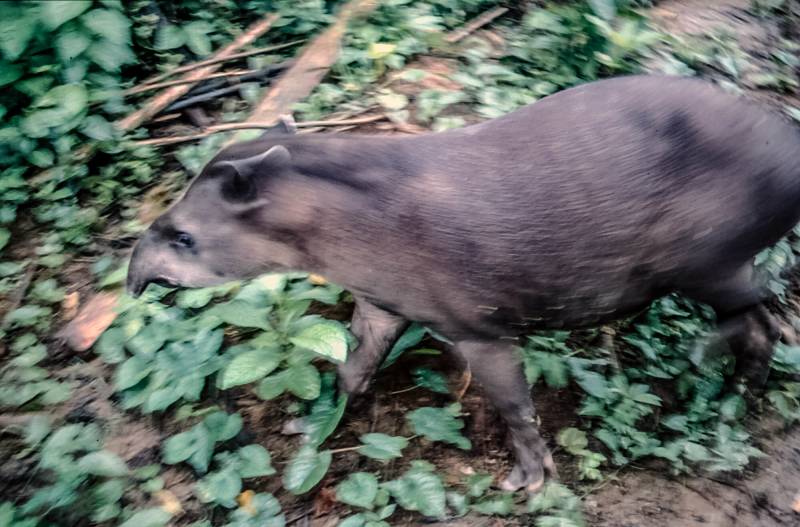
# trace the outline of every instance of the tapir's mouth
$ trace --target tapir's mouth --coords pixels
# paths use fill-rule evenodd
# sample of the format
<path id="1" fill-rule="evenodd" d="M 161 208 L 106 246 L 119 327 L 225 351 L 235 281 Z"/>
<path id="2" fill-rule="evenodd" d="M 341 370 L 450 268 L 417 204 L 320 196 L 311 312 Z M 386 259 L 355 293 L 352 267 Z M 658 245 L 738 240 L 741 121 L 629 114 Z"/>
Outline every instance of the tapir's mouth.
<path id="1" fill-rule="evenodd" d="M 128 291 L 134 298 L 138 298 L 146 289 L 151 283 L 161 286 L 170 288 L 179 286 L 178 282 L 169 278 L 164 277 L 160 277 L 152 279 L 139 281 L 129 275 L 128 287 Z"/>

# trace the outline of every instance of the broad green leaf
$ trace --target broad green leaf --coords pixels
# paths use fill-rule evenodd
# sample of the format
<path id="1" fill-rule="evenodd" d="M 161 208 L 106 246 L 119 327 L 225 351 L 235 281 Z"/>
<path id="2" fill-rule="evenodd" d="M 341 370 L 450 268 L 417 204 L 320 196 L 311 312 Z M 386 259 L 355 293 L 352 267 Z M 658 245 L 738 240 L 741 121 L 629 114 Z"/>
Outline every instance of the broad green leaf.
<path id="1" fill-rule="evenodd" d="M 249 503 L 245 506 L 239 507 L 228 516 L 230 523 L 226 523 L 224 527 L 285 527 L 285 518 L 281 511 L 280 503 L 275 499 L 273 495 L 266 493 L 258 493 L 253 496 Z"/>
<path id="2" fill-rule="evenodd" d="M 213 314 L 229 324 L 240 327 L 255 328 L 266 330 L 272 329 L 267 319 L 267 315 L 271 308 L 255 308 L 252 304 L 238 300 L 234 300 L 229 302 L 217 305 L 208 310 L 208 314 Z"/>
<path id="3" fill-rule="evenodd" d="M 252 350 L 241 353 L 233 358 L 221 373 L 220 382 L 220 388 L 224 390 L 228 389 L 232 387 L 250 383 L 261 379 L 273 371 L 279 365 L 283 358 L 281 351 L 276 348 L 265 348 Z"/>
<path id="4" fill-rule="evenodd" d="M 447 394 L 449 393 L 449 389 L 446 378 L 441 373 L 427 368 L 421 367 L 415 369 L 412 373 L 414 381 L 417 386 L 425 388 L 437 393 Z"/>
<path id="5" fill-rule="evenodd" d="M 19 65 L 8 63 L 4 61 L 0 61 L 0 87 L 11 84 L 18 80 L 23 75 L 24 71 Z M 4 115 L 7 109 L 0 105 L 0 120 Z"/>
<path id="6" fill-rule="evenodd" d="M 206 427 L 200 424 L 187 431 L 177 434 L 166 440 L 162 447 L 162 458 L 165 463 L 170 464 L 176 464 L 185 461 L 189 462 L 199 473 L 206 473 L 213 452 L 214 440 Z"/>
<path id="7" fill-rule="evenodd" d="M 105 118 L 99 115 L 89 115 L 84 121 L 80 128 L 81 133 L 92 139 L 99 141 L 106 141 L 114 138 L 114 128 L 112 124 L 108 122 Z"/>
<path id="8" fill-rule="evenodd" d="M 136 512 L 126 521 L 119 525 L 119 527 L 162 527 L 166 526 L 171 518 L 171 514 L 162 508 L 158 507 L 141 510 Z"/>
<path id="9" fill-rule="evenodd" d="M 305 435 L 309 444 L 317 446 L 321 445 L 329 435 L 334 432 L 344 413 L 347 401 L 347 395 L 337 393 L 335 376 L 327 372 L 322 379 L 320 395 L 311 405 L 310 414 L 303 418 Z"/>
<path id="10" fill-rule="evenodd" d="M 480 497 L 491 487 L 493 480 L 492 474 L 472 474 L 467 480 L 467 493 L 469 497 L 476 498 Z"/>
<path id="11" fill-rule="evenodd" d="M 199 289 L 187 289 L 179 292 L 177 296 L 176 303 L 177 306 L 185 309 L 188 308 L 200 308 L 205 306 L 213 299 L 216 289 L 214 288 L 201 288 Z"/>
<path id="12" fill-rule="evenodd" d="M 136 55 L 131 51 L 130 46 L 106 40 L 100 40 L 92 43 L 87 50 L 86 53 L 90 60 L 106 71 L 114 73 L 119 71 L 121 66 L 136 62 Z"/>
<path id="13" fill-rule="evenodd" d="M 378 492 L 378 481 L 374 474 L 364 472 L 357 472 L 351 474 L 337 486 L 337 500 L 346 504 L 367 509 L 372 509 Z"/>
<path id="14" fill-rule="evenodd" d="M 128 468 L 124 461 L 115 454 L 105 450 L 85 454 L 78 462 L 78 468 L 87 473 L 99 476 L 112 477 L 125 476 L 128 472 Z"/>
<path id="15" fill-rule="evenodd" d="M 316 399 L 320 395 L 321 381 L 319 372 L 312 364 L 299 364 L 291 367 L 285 370 L 284 385 L 290 392 L 301 399 L 310 400 Z"/>
<path id="16" fill-rule="evenodd" d="M 365 456 L 384 461 L 395 458 L 402 458 L 402 450 L 408 445 L 408 441 L 405 437 L 399 436 L 391 436 L 380 433 L 371 433 L 360 436 L 360 441 L 364 444 L 357 451 Z"/>
<path id="17" fill-rule="evenodd" d="M 93 32 L 110 42 L 119 45 L 125 45 L 130 43 L 130 31 L 131 21 L 123 14 L 119 11 L 114 9 L 94 9 L 82 17 L 81 22 Z"/>
<path id="18" fill-rule="evenodd" d="M 570 427 L 561 430 L 558 434 L 557 439 L 558 444 L 563 447 L 572 455 L 579 455 L 588 447 L 588 439 L 585 432 L 574 427 Z"/>
<path id="19" fill-rule="evenodd" d="M 401 507 L 407 510 L 420 512 L 422 515 L 435 518 L 443 518 L 446 512 L 446 495 L 444 487 L 438 475 L 428 471 L 411 469 L 398 479 L 383 484 Z"/>
<path id="20" fill-rule="evenodd" d="M 239 473 L 242 478 L 248 478 L 272 475 L 277 471 L 271 466 L 271 457 L 268 451 L 260 445 L 252 444 L 243 447 L 238 450 L 237 454 L 242 463 Z"/>
<path id="21" fill-rule="evenodd" d="M 137 384 L 148 376 L 152 368 L 149 363 L 139 356 L 132 356 L 120 365 L 115 372 L 114 379 L 114 384 L 117 391 L 125 390 L 132 387 Z"/>
<path id="22" fill-rule="evenodd" d="M 241 431 L 242 425 L 242 418 L 238 413 L 228 414 L 224 412 L 214 412 L 203 419 L 203 424 L 208 430 L 213 441 L 218 442 L 226 441 L 233 438 Z"/>
<path id="23" fill-rule="evenodd" d="M 185 41 L 190 50 L 197 55 L 202 57 L 211 54 L 211 43 L 207 33 L 213 32 L 213 27 L 208 23 L 204 21 L 195 21 L 187 24 L 183 27 L 183 32 L 185 36 Z"/>
<path id="24" fill-rule="evenodd" d="M 39 3 L 40 10 L 39 15 L 42 22 L 51 32 L 66 22 L 80 15 L 92 5 L 91 0 L 49 0 L 44 2 Z"/>
<path id="25" fill-rule="evenodd" d="M 459 433 L 465 423 L 456 417 L 461 409 L 457 403 L 445 408 L 424 407 L 417 409 L 405 416 L 416 434 L 421 435 L 432 441 L 441 441 L 453 444 L 465 450 L 471 449 L 471 442 Z"/>
<path id="26" fill-rule="evenodd" d="M 327 450 L 319 453 L 312 445 L 305 445 L 299 449 L 295 455 L 290 461 L 283 475 L 283 483 L 285 488 L 292 493 L 297 495 L 306 493 L 314 487 L 323 477 L 329 468 L 332 458 L 331 452 Z"/>
<path id="27" fill-rule="evenodd" d="M 37 21 L 25 7 L 19 8 L 6 5 L 7 6 L 0 6 L 0 21 L 0 50 L 5 58 L 10 62 L 14 61 L 22 55 L 31 39 L 36 32 Z"/>
<path id="28" fill-rule="evenodd" d="M 170 24 L 162 25 L 156 34 L 155 45 L 155 49 L 160 50 L 168 50 L 178 48 L 185 44 L 186 40 L 186 35 L 180 27 Z"/>
<path id="29" fill-rule="evenodd" d="M 285 370 L 267 377 L 266 377 L 260 382 L 255 391 L 256 395 L 263 400 L 270 400 L 282 394 L 286 389 L 286 376 Z"/>
<path id="30" fill-rule="evenodd" d="M 428 332 L 426 328 L 416 323 L 412 323 L 398 339 L 395 343 L 381 366 L 381 370 L 392 364 L 407 350 L 419 344 Z"/>
<path id="31" fill-rule="evenodd" d="M 142 408 L 143 412 L 150 413 L 164 410 L 181 398 L 182 394 L 179 390 L 171 386 L 155 390 L 149 394 Z"/>
<path id="32" fill-rule="evenodd" d="M 614 19 L 616 15 L 616 0 L 587 0 L 593 11 L 603 20 L 610 21 Z"/>
<path id="33" fill-rule="evenodd" d="M 503 493 L 503 494 L 484 499 L 471 505 L 472 510 L 481 514 L 487 515 L 506 516 L 512 513 L 514 508 L 513 493 Z"/>
<path id="34" fill-rule="evenodd" d="M 330 321 L 323 321 L 301 330 L 297 335 L 289 339 L 291 343 L 298 347 L 310 350 L 323 356 L 339 362 L 344 362 L 347 356 L 348 341 L 345 329 L 338 322 Z"/>
<path id="35" fill-rule="evenodd" d="M 215 503 L 228 508 L 234 508 L 236 505 L 236 498 L 242 490 L 242 480 L 235 470 L 230 468 L 210 473 L 198 482 L 195 487 L 196 492 L 201 501 L 205 503 Z"/>

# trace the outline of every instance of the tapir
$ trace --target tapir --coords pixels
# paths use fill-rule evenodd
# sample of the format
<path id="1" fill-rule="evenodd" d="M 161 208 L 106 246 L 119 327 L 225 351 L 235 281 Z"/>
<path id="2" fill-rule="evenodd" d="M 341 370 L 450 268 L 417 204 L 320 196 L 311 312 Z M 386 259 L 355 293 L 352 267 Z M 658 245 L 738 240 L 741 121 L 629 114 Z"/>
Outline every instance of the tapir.
<path id="1" fill-rule="evenodd" d="M 738 370 L 752 378 L 763 378 L 779 331 L 764 304 L 768 299 L 753 269 L 754 255 L 786 235 L 800 220 L 800 131 L 782 116 L 700 80 L 665 76 L 627 76 L 582 84 L 544 98 L 504 116 L 458 129 L 417 135 L 314 134 L 268 133 L 258 139 L 231 145 L 214 156 L 176 202 L 146 230 L 133 251 L 126 285 L 135 296 L 153 282 L 188 287 L 202 287 L 276 271 L 295 270 L 317 273 L 350 290 L 356 303 L 351 328 L 360 343 L 338 369 L 341 388 L 349 393 L 362 393 L 392 344 L 412 320 L 424 324 L 450 340 L 508 426 L 515 463 L 502 488 L 536 490 L 556 468 L 537 427 L 535 411 L 517 352 L 519 338 L 541 329 L 591 327 L 638 313 L 660 296 L 677 292 L 713 307 L 736 358 Z"/>

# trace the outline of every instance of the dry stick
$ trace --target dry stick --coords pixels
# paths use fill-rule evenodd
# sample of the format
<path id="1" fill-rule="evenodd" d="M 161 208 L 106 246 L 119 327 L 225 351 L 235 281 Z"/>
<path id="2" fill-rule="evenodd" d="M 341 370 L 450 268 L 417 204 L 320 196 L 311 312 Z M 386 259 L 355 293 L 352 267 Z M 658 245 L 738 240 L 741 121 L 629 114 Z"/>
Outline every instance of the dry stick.
<path id="1" fill-rule="evenodd" d="M 141 85 L 144 86 L 160 82 L 167 78 L 180 73 L 184 73 L 198 68 L 231 61 L 280 50 L 303 43 L 306 40 L 302 39 L 286 43 L 264 47 L 246 51 L 235 53 L 225 57 L 214 57 L 186 65 L 180 66 L 170 71 L 155 76 L 142 82 Z"/>
<path id="2" fill-rule="evenodd" d="M 151 84 L 140 85 L 123 91 L 123 96 L 129 96 L 144 92 L 156 90 L 174 86 L 196 82 L 195 80 L 177 79 L 178 80 L 167 81 Z M 208 80 L 216 78 L 236 77 L 255 72 L 259 70 L 232 70 L 234 71 L 229 71 L 217 73 L 206 76 L 203 80 Z"/>
<path id="3" fill-rule="evenodd" d="M 294 104 L 309 95 L 324 77 L 338 56 L 341 41 L 350 19 L 359 14 L 368 12 L 377 6 L 376 0 L 350 0 L 340 9 L 335 22 L 312 41 L 302 52 L 294 63 L 272 86 L 251 114 L 247 121 L 276 124 L 282 115 L 289 114 Z M 228 144 L 237 140 L 241 134 L 235 134 Z"/>
<path id="4" fill-rule="evenodd" d="M 192 84 L 205 78 L 216 71 L 219 67 L 219 63 L 230 58 L 239 49 L 251 43 L 269 30 L 275 21 L 279 18 L 277 14 L 269 14 L 264 18 L 250 26 L 247 31 L 232 42 L 218 51 L 211 60 L 217 60 L 218 62 L 194 69 L 185 75 L 184 79 L 192 82 L 185 84 L 171 87 L 160 93 L 148 101 L 143 107 L 116 123 L 118 128 L 124 131 L 136 128 L 154 116 L 190 90 Z"/>
<path id="5" fill-rule="evenodd" d="M 446 43 L 456 43 L 475 31 L 488 24 L 508 11 L 508 8 L 502 7 L 497 7 L 478 16 L 462 28 L 453 32 L 444 39 Z"/>
<path id="6" fill-rule="evenodd" d="M 181 136 L 175 136 L 135 141 L 136 145 L 162 146 L 202 139 L 216 133 L 238 130 L 257 129 L 268 129 L 275 126 L 274 122 L 241 122 L 237 123 L 227 123 L 210 126 L 200 133 Z M 309 121 L 296 123 L 296 128 L 326 127 L 335 126 L 352 126 L 374 122 L 386 119 L 385 115 L 377 115 L 354 119 L 347 119 L 324 121 Z"/>

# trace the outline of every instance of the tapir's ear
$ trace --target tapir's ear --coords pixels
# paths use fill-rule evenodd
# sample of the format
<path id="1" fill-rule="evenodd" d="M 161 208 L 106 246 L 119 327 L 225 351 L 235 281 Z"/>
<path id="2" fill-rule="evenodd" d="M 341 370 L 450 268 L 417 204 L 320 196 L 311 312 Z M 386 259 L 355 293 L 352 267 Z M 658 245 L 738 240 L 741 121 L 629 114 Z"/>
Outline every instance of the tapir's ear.
<path id="1" fill-rule="evenodd" d="M 280 116 L 279 122 L 275 125 L 265 130 L 261 137 L 270 137 L 278 135 L 294 135 L 297 129 L 296 124 L 291 114 L 285 114 Z"/>
<path id="2" fill-rule="evenodd" d="M 224 198 L 230 201 L 239 203 L 253 201 L 258 198 L 258 176 L 286 165 L 291 159 L 291 154 L 284 145 L 275 145 L 263 153 L 247 158 L 235 160 L 227 160 L 220 163 L 229 166 L 233 169 L 223 182 L 221 190 Z"/>

